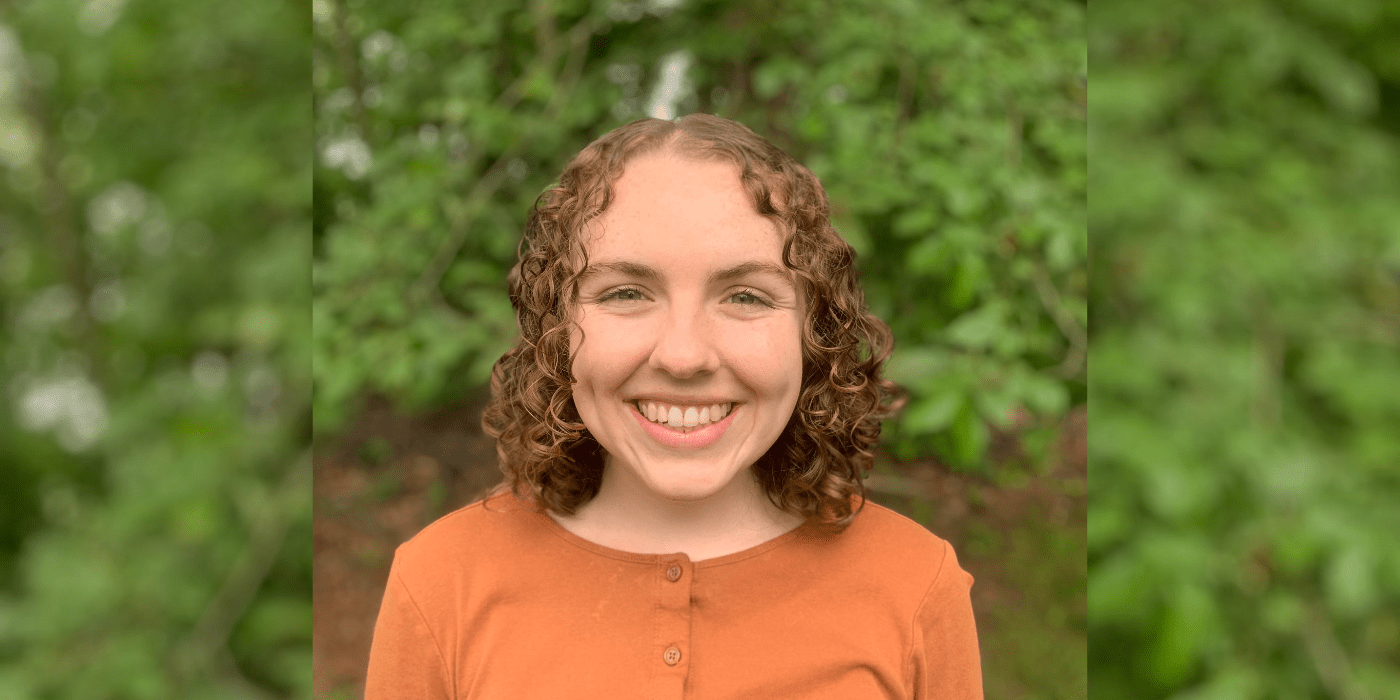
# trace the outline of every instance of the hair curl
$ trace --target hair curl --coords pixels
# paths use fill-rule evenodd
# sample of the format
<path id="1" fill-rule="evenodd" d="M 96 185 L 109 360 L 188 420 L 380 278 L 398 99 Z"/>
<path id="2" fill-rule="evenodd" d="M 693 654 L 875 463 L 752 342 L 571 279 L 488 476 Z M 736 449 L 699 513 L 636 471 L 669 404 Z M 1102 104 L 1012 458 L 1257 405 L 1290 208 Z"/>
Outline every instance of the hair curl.
<path id="1" fill-rule="evenodd" d="M 603 450 L 584 426 L 573 402 L 568 330 L 578 277 L 588 262 L 582 232 L 590 221 L 604 212 L 614 196 L 613 185 L 631 159 L 663 150 L 699 160 L 732 162 L 740 169 L 741 183 L 760 214 L 775 221 L 784 235 L 783 262 L 795 274 L 806 303 L 802 332 L 802 387 L 795 411 L 778 439 L 754 466 L 756 475 L 776 507 L 839 529 L 848 525 L 856 513 L 853 496 L 865 500 L 864 474 L 870 469 L 882 421 L 903 404 L 901 388 L 879 375 L 894 343 L 888 326 L 868 312 L 854 269 L 855 252 L 831 226 L 829 201 L 817 178 L 794 159 L 741 124 L 715 116 L 696 114 L 674 120 L 642 119 L 618 128 L 588 145 L 566 165 L 558 182 L 537 199 L 519 247 L 519 260 L 509 274 L 510 299 L 516 312 L 522 340 L 495 363 L 482 426 L 495 439 L 506 487 L 546 509 L 569 515 L 597 494 L 601 483 Z"/>

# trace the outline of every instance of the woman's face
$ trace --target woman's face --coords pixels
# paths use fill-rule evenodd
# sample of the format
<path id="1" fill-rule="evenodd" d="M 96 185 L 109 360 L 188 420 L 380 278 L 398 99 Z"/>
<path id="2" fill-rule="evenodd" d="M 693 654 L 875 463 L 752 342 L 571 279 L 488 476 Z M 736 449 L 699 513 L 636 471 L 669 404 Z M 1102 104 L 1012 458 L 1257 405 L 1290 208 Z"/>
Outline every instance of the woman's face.
<path id="1" fill-rule="evenodd" d="M 628 164 L 615 185 L 615 198 L 587 235 L 589 265 L 580 281 L 571 351 L 575 403 L 583 421 L 607 453 L 608 478 L 634 479 L 655 496 L 674 501 L 698 501 L 718 494 L 774 444 L 793 413 L 801 386 L 801 346 L 802 300 L 781 258 L 782 241 L 777 225 L 757 213 L 740 184 L 738 168 L 728 163 L 699 162 L 664 153 L 640 157 Z"/>

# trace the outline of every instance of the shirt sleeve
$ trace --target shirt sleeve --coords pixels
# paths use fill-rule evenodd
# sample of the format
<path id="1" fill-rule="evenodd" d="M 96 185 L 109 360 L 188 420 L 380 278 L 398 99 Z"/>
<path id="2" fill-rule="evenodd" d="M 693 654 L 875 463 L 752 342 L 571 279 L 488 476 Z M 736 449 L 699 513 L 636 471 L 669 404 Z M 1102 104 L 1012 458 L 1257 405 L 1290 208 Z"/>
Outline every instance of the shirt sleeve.
<path id="1" fill-rule="evenodd" d="M 400 576 L 399 564 L 396 557 L 388 582 L 375 627 L 366 678 L 364 700 L 446 700 L 454 696 L 446 662 L 439 643 L 421 610 Z"/>
<path id="2" fill-rule="evenodd" d="M 943 562 L 915 617 L 911 665 L 912 697 L 918 700 L 983 700 L 982 678 L 977 633 L 970 598 L 973 577 L 960 567 L 952 547 L 945 543 Z"/>

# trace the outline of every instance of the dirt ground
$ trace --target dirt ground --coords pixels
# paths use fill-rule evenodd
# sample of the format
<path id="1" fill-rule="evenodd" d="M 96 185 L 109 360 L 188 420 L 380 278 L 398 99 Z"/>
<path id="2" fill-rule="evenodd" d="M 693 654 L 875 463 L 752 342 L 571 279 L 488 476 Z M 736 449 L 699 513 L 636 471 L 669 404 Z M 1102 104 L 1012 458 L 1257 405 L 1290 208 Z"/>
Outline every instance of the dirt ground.
<path id="1" fill-rule="evenodd" d="M 956 473 L 934 462 L 895 463 L 884 459 L 868 482 L 874 500 L 910 516 L 955 546 L 963 566 L 974 576 L 973 602 L 978 621 L 988 699 L 1084 697 L 1084 534 L 1086 506 L 1086 417 L 1081 407 L 1062 422 L 1047 465 L 1001 471 L 1000 483 Z M 359 700 L 375 619 L 395 547 L 436 518 L 478 498 L 499 481 L 493 442 L 480 431 L 480 401 L 425 416 L 402 416 L 388 402 L 374 400 L 342 436 L 317 450 L 314 469 L 314 605 L 313 692 L 316 699 Z M 1001 435 L 993 444 L 992 460 L 1014 460 L 1020 449 L 1014 438 Z"/>

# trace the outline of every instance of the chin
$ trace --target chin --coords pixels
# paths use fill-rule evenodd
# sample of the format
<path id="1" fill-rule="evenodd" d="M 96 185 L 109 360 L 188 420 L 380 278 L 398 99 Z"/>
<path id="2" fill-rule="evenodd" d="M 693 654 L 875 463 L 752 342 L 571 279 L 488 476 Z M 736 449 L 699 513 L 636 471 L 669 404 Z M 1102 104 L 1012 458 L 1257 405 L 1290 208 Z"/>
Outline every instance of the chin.
<path id="1" fill-rule="evenodd" d="M 674 474 L 651 474 L 647 480 L 652 491 L 665 499 L 678 502 L 695 502 L 705 500 L 723 491 L 743 470 L 735 472 L 723 472 L 717 471 L 706 473 Z M 676 465 L 682 469 L 686 467 Z"/>
<path id="2" fill-rule="evenodd" d="M 721 489 L 703 485 L 689 488 L 682 487 L 678 488 L 660 488 L 655 491 L 667 500 L 680 503 L 692 503 L 704 501 L 718 493 Z"/>

